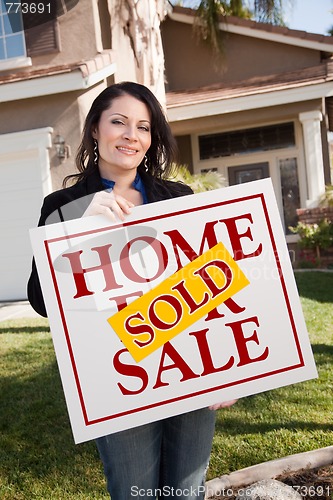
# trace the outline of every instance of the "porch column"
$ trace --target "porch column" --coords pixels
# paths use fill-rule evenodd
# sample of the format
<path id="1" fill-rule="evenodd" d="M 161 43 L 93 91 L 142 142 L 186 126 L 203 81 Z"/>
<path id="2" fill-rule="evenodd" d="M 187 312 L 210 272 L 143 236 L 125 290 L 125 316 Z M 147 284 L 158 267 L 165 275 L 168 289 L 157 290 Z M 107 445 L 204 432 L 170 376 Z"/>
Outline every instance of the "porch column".
<path id="1" fill-rule="evenodd" d="M 320 123 L 323 118 L 322 113 L 318 110 L 301 113 L 299 115 L 299 119 L 302 124 L 303 132 L 303 137 L 305 157 L 306 174 L 307 178 L 308 198 L 306 201 L 307 208 L 318 206 L 318 201 L 320 197 L 325 191 L 324 169 L 323 160 L 323 154 L 321 136 L 321 128 Z"/>

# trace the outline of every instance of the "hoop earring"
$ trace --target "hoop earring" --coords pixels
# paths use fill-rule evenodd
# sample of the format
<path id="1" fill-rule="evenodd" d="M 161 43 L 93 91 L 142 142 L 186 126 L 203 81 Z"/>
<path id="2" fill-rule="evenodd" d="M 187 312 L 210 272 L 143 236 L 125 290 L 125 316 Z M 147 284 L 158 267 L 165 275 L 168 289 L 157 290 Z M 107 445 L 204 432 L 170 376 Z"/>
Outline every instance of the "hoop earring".
<path id="1" fill-rule="evenodd" d="M 93 147 L 94 155 L 94 164 L 97 168 L 98 166 L 99 153 L 98 148 L 98 143 L 96 139 L 94 139 L 94 149 Z"/>
<path id="2" fill-rule="evenodd" d="M 144 167 L 146 172 L 148 172 L 148 159 L 146 155 L 144 157 Z"/>

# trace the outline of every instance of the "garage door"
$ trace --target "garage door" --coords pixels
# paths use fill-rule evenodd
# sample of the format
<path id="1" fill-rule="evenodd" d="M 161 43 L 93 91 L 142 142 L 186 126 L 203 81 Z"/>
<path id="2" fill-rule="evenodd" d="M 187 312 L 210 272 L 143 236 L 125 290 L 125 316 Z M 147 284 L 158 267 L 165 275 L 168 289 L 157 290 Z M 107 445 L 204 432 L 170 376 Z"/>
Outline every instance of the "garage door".
<path id="1" fill-rule="evenodd" d="M 26 299 L 26 288 L 31 266 L 32 253 L 29 235 L 29 229 L 36 226 L 43 197 L 51 191 L 51 184 L 48 149 L 51 145 L 51 138 L 52 128 L 38 129 L 10 134 L 0 135 L 0 232 L 1 236 L 0 253 L 0 301 L 5 301 Z"/>

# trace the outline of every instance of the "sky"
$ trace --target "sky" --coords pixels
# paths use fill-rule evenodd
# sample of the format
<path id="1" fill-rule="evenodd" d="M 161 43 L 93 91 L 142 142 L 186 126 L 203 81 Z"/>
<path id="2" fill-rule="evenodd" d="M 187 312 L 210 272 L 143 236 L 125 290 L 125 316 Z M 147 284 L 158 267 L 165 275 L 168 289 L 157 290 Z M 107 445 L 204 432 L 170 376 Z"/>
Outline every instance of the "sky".
<path id="1" fill-rule="evenodd" d="M 323 34 L 327 35 L 327 31 L 333 26 L 333 0 L 288 0 L 292 4 L 292 8 L 286 9 L 285 21 L 289 28 L 304 30 L 309 32 Z"/>
<path id="2" fill-rule="evenodd" d="M 285 14 L 284 16 L 286 24 L 289 28 L 327 35 L 327 31 L 333 26 L 333 0 L 283 0 L 283 4 L 285 7 Z M 198 4 L 199 0 L 183 0 L 183 6 L 194 6 Z M 249 5 L 253 4 L 253 0 L 246 0 Z"/>

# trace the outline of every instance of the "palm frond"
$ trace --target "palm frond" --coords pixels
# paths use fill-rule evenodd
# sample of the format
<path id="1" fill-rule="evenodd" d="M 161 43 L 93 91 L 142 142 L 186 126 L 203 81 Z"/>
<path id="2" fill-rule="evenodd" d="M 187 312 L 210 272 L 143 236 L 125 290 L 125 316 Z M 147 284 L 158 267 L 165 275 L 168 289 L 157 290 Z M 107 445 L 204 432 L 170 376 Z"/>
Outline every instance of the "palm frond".
<path id="1" fill-rule="evenodd" d="M 224 54 L 224 33 L 219 28 L 219 24 L 222 16 L 227 16 L 227 3 L 220 0 L 201 0 L 196 13 L 196 17 L 194 25 L 194 31 L 200 40 L 202 40 L 208 44 L 212 49 L 215 62 L 216 64 L 219 57 Z"/>
<path id="2" fill-rule="evenodd" d="M 268 23 L 275 25 L 285 25 L 283 18 L 283 0 L 254 0 L 254 11 L 255 17 L 259 22 L 263 22 Z"/>
<path id="3" fill-rule="evenodd" d="M 226 182 L 224 176 L 218 172 L 214 171 L 209 171 L 204 173 L 196 174 L 191 174 L 187 167 L 184 165 L 175 165 L 175 171 L 176 173 L 172 180 L 180 181 L 190 186 L 195 193 L 197 193 L 217 189 L 226 186 Z"/>

